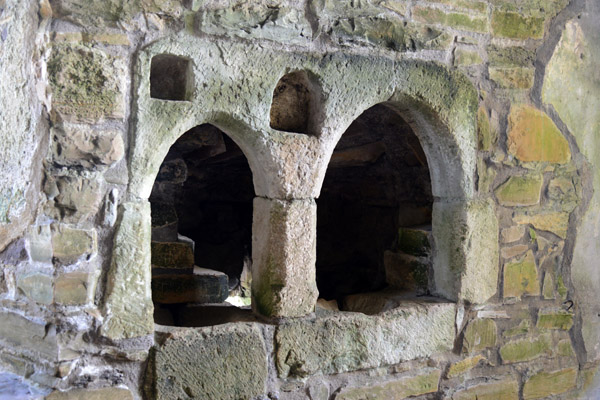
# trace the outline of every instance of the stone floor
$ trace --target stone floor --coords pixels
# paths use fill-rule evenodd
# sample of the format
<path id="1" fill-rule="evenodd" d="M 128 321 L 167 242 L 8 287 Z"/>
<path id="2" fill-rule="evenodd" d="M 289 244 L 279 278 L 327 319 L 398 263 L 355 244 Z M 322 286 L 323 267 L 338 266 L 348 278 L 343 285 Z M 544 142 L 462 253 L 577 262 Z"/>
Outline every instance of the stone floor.
<path id="1" fill-rule="evenodd" d="M 22 378 L 16 375 L 9 373 L 0 371 L 0 400 L 32 400 L 43 399 L 48 392 L 37 389 L 24 382 Z"/>

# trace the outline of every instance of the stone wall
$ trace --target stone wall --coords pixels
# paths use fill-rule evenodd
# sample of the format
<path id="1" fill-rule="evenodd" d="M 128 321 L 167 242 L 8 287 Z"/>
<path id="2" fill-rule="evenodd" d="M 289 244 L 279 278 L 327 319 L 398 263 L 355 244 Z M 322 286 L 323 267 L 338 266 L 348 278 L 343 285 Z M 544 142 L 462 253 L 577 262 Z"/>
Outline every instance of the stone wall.
<path id="1" fill-rule="evenodd" d="M 597 398 L 596 372 L 600 358 L 600 275 L 598 271 L 600 200 L 598 127 L 600 10 L 593 0 L 421 0 L 175 1 L 0 0 L 0 171 L 0 370 L 18 375 L 50 399 L 178 398 L 245 399 L 476 399 Z M 352 313 L 332 310 L 319 303 L 315 280 L 317 199 L 335 146 L 352 122 L 368 108 L 381 103 L 400 116 L 417 135 L 429 164 L 432 196 L 432 274 L 428 296 L 413 298 L 390 291 L 356 295 Z M 200 329 L 154 325 L 151 286 L 151 228 L 149 196 L 160 167 L 172 144 L 184 133 L 201 124 L 213 124 L 238 144 L 252 170 L 255 196 L 252 247 L 252 317 Z M 300 70 L 308 88 L 302 100 L 309 116 L 300 129 L 276 130 L 271 123 L 271 103 L 282 76 Z"/>

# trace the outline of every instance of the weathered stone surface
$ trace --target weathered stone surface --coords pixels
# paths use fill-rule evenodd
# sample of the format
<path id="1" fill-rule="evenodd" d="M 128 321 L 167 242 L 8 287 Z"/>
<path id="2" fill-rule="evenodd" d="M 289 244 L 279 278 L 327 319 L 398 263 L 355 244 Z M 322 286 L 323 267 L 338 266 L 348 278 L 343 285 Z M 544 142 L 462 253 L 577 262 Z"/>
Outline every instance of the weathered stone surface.
<path id="1" fill-rule="evenodd" d="M 519 224 L 531 224 L 537 229 L 544 231 L 552 232 L 563 239 L 565 239 L 567 235 L 569 217 L 569 213 L 565 212 L 546 212 L 532 215 L 517 215 L 514 217 L 514 221 Z"/>
<path id="2" fill-rule="evenodd" d="M 67 264 L 75 263 L 79 259 L 84 257 L 89 258 L 97 252 L 97 234 L 95 230 L 76 229 L 64 224 L 60 224 L 52 226 L 52 237 L 53 257 L 62 263 Z"/>
<path id="3" fill-rule="evenodd" d="M 469 322 L 465 331 L 463 342 L 463 349 L 468 353 L 472 353 L 486 348 L 495 346 L 497 338 L 497 329 L 495 321 L 492 319 L 480 319 Z"/>
<path id="4" fill-rule="evenodd" d="M 53 140 L 53 160 L 60 165 L 69 166 L 81 166 L 85 168 L 93 168 L 99 166 L 111 166 L 122 158 L 124 154 L 124 145 L 122 135 L 119 131 L 109 130 L 91 129 L 87 127 L 74 126 L 70 126 L 57 127 L 52 130 Z"/>
<path id="5" fill-rule="evenodd" d="M 569 161 L 571 157 L 569 145 L 567 141 L 551 119 L 543 112 L 529 105 L 512 105 L 509 117 L 508 150 L 521 161 L 526 162 L 540 162 L 565 163 Z"/>
<path id="6" fill-rule="evenodd" d="M 391 286 L 402 289 L 415 290 L 426 290 L 428 285 L 428 269 L 430 264 L 429 260 L 425 258 L 412 256 L 399 252 L 385 251 L 384 256 L 384 265 L 386 277 L 386 282 Z"/>
<path id="7" fill-rule="evenodd" d="M 551 273 L 547 272 L 546 272 L 544 277 L 542 293 L 545 300 L 554 299 L 555 297 L 555 286 L 553 277 Z"/>
<path id="8" fill-rule="evenodd" d="M 557 347 L 557 353 L 559 356 L 568 357 L 575 357 L 575 352 L 570 339 L 559 340 Z"/>
<path id="9" fill-rule="evenodd" d="M 566 392 L 576 387 L 577 371 L 574 367 L 562 370 L 550 372 L 540 372 L 527 380 L 524 385 L 523 390 L 523 396 L 524 400 L 546 398 L 550 396 Z"/>
<path id="10" fill-rule="evenodd" d="M 540 294 L 540 284 L 538 278 L 538 274 L 533 252 L 529 251 L 525 257 L 518 261 L 504 264 L 504 282 L 503 291 L 504 297 L 515 297 L 519 298 L 524 295 L 529 295 L 536 296 Z"/>
<path id="11" fill-rule="evenodd" d="M 528 89 L 532 87 L 534 82 L 534 76 L 535 70 L 532 68 L 510 67 L 489 67 L 489 74 L 490 78 L 499 88 L 514 89 Z"/>
<path id="12" fill-rule="evenodd" d="M 454 53 L 454 66 L 469 66 L 479 64 L 483 62 L 478 52 L 461 49 L 456 49 Z"/>
<path id="13" fill-rule="evenodd" d="M 568 312 L 561 309 L 540 309 L 538 313 L 537 328 L 548 329 L 552 329 L 569 330 L 573 325 L 573 314 Z"/>
<path id="14" fill-rule="evenodd" d="M 433 24 L 439 24 L 463 30 L 478 32 L 487 32 L 488 28 L 488 22 L 486 17 L 475 16 L 461 13 L 446 13 L 442 9 L 418 6 L 417 6 L 412 8 L 412 15 L 415 20 L 426 23 Z"/>
<path id="15" fill-rule="evenodd" d="M 265 316 L 301 316 L 313 312 L 318 294 L 315 282 L 316 228 L 316 206 L 314 201 L 308 200 L 280 201 L 256 197 L 254 201 L 253 232 L 252 299 L 252 309 Z"/>
<path id="16" fill-rule="evenodd" d="M 465 373 L 473 368 L 478 365 L 480 361 L 485 360 L 485 358 L 481 354 L 476 356 L 467 358 L 463 360 L 451 364 L 447 374 L 448 378 L 452 378 L 460 375 Z"/>
<path id="17" fill-rule="evenodd" d="M 522 47 L 514 46 L 504 47 L 493 45 L 487 47 L 488 60 L 490 64 L 494 66 L 515 67 L 525 67 L 533 65 L 535 58 L 535 51 Z"/>
<path id="18" fill-rule="evenodd" d="M 134 398 L 130 390 L 126 388 L 114 387 L 109 388 L 97 389 L 73 389 L 65 392 L 55 391 L 46 397 L 46 400 L 121 400 L 133 400 Z"/>
<path id="19" fill-rule="evenodd" d="M 505 247 L 501 249 L 501 254 L 502 258 L 507 259 L 509 259 L 515 257 L 524 253 L 529 249 L 529 245 L 516 245 L 509 247 Z"/>
<path id="20" fill-rule="evenodd" d="M 538 204 L 540 200 L 541 191 L 544 180 L 542 175 L 522 176 L 512 176 L 505 182 L 495 190 L 496 197 L 501 205 L 508 206 L 529 206 Z"/>
<path id="21" fill-rule="evenodd" d="M 484 201 L 474 201 L 466 204 L 434 202 L 433 211 L 433 220 L 438 222 L 433 225 L 433 235 L 436 246 L 436 252 L 433 256 L 436 291 L 444 297 L 451 299 L 462 299 L 474 303 L 483 303 L 497 292 L 498 262 L 499 257 L 498 242 L 498 222 L 493 203 Z"/>
<path id="22" fill-rule="evenodd" d="M 447 303 L 420 303 L 407 301 L 398 308 L 375 316 L 353 313 L 343 313 L 324 316 L 313 320 L 291 320 L 279 326 L 276 333 L 276 360 L 279 377 L 305 377 L 320 373 L 329 374 L 388 365 L 451 349 L 453 344 L 455 331 L 454 325 L 455 305 Z"/>
<path id="23" fill-rule="evenodd" d="M 178 239 L 178 218 L 175 207 L 169 204 L 152 201 L 151 206 L 152 241 L 167 242 L 176 242 Z"/>
<path id="24" fill-rule="evenodd" d="M 23 273 L 19 272 L 16 275 L 17 288 L 26 296 L 30 299 L 36 302 L 47 305 L 53 302 L 53 276 L 47 272 L 45 273 L 37 271 L 32 272 L 27 272 Z"/>
<path id="25" fill-rule="evenodd" d="M 438 388 L 441 371 L 436 369 L 430 369 L 412 377 L 407 377 L 383 384 L 367 387 L 348 389 L 342 391 L 336 396 L 336 400 L 360 400 L 365 399 L 380 400 L 403 399 L 409 397 L 416 396 L 428 393 L 436 392 Z"/>
<path id="26" fill-rule="evenodd" d="M 29 254 L 32 261 L 46 263 L 51 263 L 53 254 L 52 245 L 52 235 L 50 225 L 44 225 L 42 226 L 32 226 L 28 229 L 29 249 Z"/>
<path id="27" fill-rule="evenodd" d="M 519 39 L 535 38 L 539 39 L 543 37 L 544 31 L 544 19 L 540 17 L 536 17 L 526 16 L 519 13 L 513 12 L 493 11 L 491 25 L 493 34 L 500 37 Z"/>
<path id="28" fill-rule="evenodd" d="M 105 308 L 106 318 L 101 329 L 102 335 L 112 339 L 122 339 L 143 336 L 151 333 L 154 329 L 153 312 L 153 307 L 151 299 L 151 286 L 150 243 L 151 230 L 150 223 L 150 204 L 146 202 L 126 202 L 121 205 L 120 209 L 121 219 L 114 240 L 114 246 L 110 269 L 108 273 Z"/>
<path id="29" fill-rule="evenodd" d="M 57 205 L 67 213 L 77 219 L 81 219 L 86 218 L 98 212 L 101 201 L 103 197 L 102 184 L 100 180 L 78 176 L 74 177 L 70 176 L 65 176 L 57 179 L 56 182 L 58 190 L 58 194 L 55 199 Z"/>
<path id="30" fill-rule="evenodd" d="M 58 359 L 58 349 L 56 331 L 54 327 L 48 324 L 36 322 L 28 319 L 18 314 L 5 311 L 0 312 L 0 340 L 8 344 L 8 347 L 15 347 L 20 352 L 24 350 L 51 361 Z"/>
<path id="31" fill-rule="evenodd" d="M 430 255 L 431 251 L 431 242 L 432 240 L 430 228 L 426 227 L 422 228 L 411 228 L 401 227 L 398 231 L 398 236 L 397 249 L 405 253 L 414 256 L 422 256 L 426 257 Z"/>
<path id="32" fill-rule="evenodd" d="M 530 320 L 526 319 L 524 319 L 518 325 L 503 332 L 503 336 L 508 338 L 529 333 L 529 332 L 531 328 L 531 324 Z"/>
<path id="33" fill-rule="evenodd" d="M 266 347 L 258 325 L 237 323 L 205 328 L 170 330 L 161 345 L 157 346 L 152 364 L 154 394 L 156 399 L 188 398 L 186 397 L 219 400 L 235 400 L 243 398 L 248 399 L 264 394 L 268 371 Z"/>
<path id="34" fill-rule="evenodd" d="M 229 293 L 228 286 L 228 278 L 226 274 L 216 271 L 196 267 L 193 274 L 154 275 L 152 279 L 152 297 L 154 302 L 164 304 L 187 303 L 218 303 L 222 302 L 227 298 Z"/>
<path id="35" fill-rule="evenodd" d="M 492 145 L 496 143 L 497 137 L 497 132 L 491 127 L 490 120 L 487 109 L 482 105 L 478 109 L 477 117 L 478 125 L 478 141 L 479 149 L 485 151 L 491 150 Z"/>
<path id="36" fill-rule="evenodd" d="M 53 97 L 52 106 L 54 111 L 62 115 L 65 120 L 70 121 L 93 122 L 103 118 L 122 118 L 124 114 L 124 100 L 123 96 L 124 88 L 122 81 L 128 74 L 123 61 L 99 50 L 83 46 L 62 44 L 54 47 L 48 65 L 48 75 Z"/>
<path id="37" fill-rule="evenodd" d="M 54 298 L 56 303 L 64 305 L 83 305 L 92 301 L 94 297 L 98 275 L 94 273 L 84 272 L 70 272 L 68 273 L 64 273 L 57 276 L 54 287 Z"/>
<path id="38" fill-rule="evenodd" d="M 600 321 L 597 316 L 600 312 L 600 304 L 596 296 L 589 296 L 589 293 L 598 293 L 600 289 L 600 276 L 597 272 L 597 261 L 600 257 L 600 250 L 596 234 L 600 221 L 600 174 L 596 171 L 600 165 L 600 143 L 597 133 L 600 128 L 600 72 L 598 68 L 600 57 L 600 35 L 597 28 L 598 5 L 592 1 L 587 1 L 585 10 L 580 17 L 567 22 L 561 38 L 547 67 L 542 90 L 542 100 L 552 105 L 575 139 L 579 148 L 594 170 L 592 180 L 594 192 L 587 210 L 581 217 L 581 222 L 577 230 L 571 270 L 571 279 L 575 288 L 575 296 L 581 315 L 583 340 L 588 361 L 600 359 Z"/>
<path id="39" fill-rule="evenodd" d="M 508 364 L 533 360 L 543 356 L 551 354 L 552 342 L 550 335 L 545 334 L 539 336 L 536 338 L 529 338 L 512 341 L 504 345 L 500 349 L 500 353 L 503 363 Z"/>
<path id="40" fill-rule="evenodd" d="M 193 267 L 194 263 L 194 254 L 191 247 L 188 243 L 180 242 L 158 242 L 152 241 L 151 246 L 151 253 L 152 251 L 151 261 L 152 265 L 164 268 L 179 269 L 184 269 Z"/>
<path id="41" fill-rule="evenodd" d="M 508 378 L 498 382 L 481 384 L 457 392 L 452 396 L 452 400 L 515 400 L 519 399 L 519 384 L 517 380 L 510 378 Z"/>

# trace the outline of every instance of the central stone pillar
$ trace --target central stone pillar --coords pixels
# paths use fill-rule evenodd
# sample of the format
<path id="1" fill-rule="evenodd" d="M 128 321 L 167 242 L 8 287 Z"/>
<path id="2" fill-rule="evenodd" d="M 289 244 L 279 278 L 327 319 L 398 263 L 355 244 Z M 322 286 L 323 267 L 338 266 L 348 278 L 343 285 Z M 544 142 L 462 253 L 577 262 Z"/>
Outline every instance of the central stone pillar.
<path id="1" fill-rule="evenodd" d="M 256 197 L 254 201 L 252 250 L 253 254 L 252 277 L 252 307 L 255 313 L 268 317 L 300 317 L 313 312 L 318 295 L 316 284 L 316 204 L 314 200 L 281 200 Z"/>

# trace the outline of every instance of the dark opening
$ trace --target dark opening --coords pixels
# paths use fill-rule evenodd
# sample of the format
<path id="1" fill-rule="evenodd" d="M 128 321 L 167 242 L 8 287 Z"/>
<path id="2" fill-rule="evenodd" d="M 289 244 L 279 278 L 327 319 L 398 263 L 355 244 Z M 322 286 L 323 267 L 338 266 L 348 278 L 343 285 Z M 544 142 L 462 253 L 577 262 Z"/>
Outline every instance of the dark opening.
<path id="1" fill-rule="evenodd" d="M 304 71 L 297 71 L 285 75 L 280 79 L 273 93 L 273 98 L 270 113 L 270 124 L 271 128 L 287 132 L 302 133 L 308 133 L 310 128 L 311 119 L 313 115 L 314 99 L 315 91 L 307 73 Z"/>
<path id="2" fill-rule="evenodd" d="M 151 97 L 157 99 L 181 101 L 190 99 L 192 91 L 190 87 L 191 77 L 191 64 L 189 60 L 178 56 L 163 54 L 165 55 L 157 55 L 153 57 L 151 62 L 150 85 Z"/>
<path id="3" fill-rule="evenodd" d="M 419 294 L 427 293 L 430 263 L 430 240 L 431 212 L 433 200 L 429 171 L 425 155 L 418 139 L 410 127 L 394 110 L 382 103 L 367 110 L 352 123 L 335 148 L 318 201 L 317 228 L 317 283 L 321 298 L 328 300 L 337 300 L 339 305 L 348 310 L 347 295 L 376 291 L 389 286 Z"/>
<path id="4" fill-rule="evenodd" d="M 202 308 L 204 304 L 222 303 L 230 296 L 236 297 L 239 306 L 249 305 L 250 297 L 249 271 L 251 256 L 252 215 L 254 192 L 251 170 L 241 149 L 226 135 L 214 126 L 206 124 L 196 127 L 185 133 L 174 143 L 160 168 L 150 198 L 152 209 L 152 256 L 153 278 L 152 285 L 156 322 L 168 325 L 198 326 L 209 325 L 225 319 L 230 311 L 236 315 L 240 310 L 222 305 L 218 306 L 219 312 L 190 312 Z"/>

